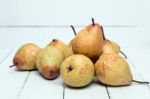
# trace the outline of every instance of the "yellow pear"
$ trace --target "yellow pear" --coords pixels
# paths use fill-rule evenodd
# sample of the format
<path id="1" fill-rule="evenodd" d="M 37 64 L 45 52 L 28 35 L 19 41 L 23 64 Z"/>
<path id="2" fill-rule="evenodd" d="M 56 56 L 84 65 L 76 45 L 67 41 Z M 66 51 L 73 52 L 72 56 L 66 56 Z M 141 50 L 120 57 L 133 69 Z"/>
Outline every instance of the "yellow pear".
<path id="1" fill-rule="evenodd" d="M 93 24 L 91 24 L 86 27 L 77 33 L 73 41 L 72 46 L 73 50 L 75 54 L 82 54 L 90 58 L 98 57 L 102 51 L 103 43 L 103 37 L 102 30 L 102 26 L 101 26 L 93 21 Z"/>
<path id="2" fill-rule="evenodd" d="M 105 53 L 114 53 L 118 54 L 120 51 L 120 46 L 115 42 L 107 39 L 105 40 L 104 41 L 103 48 L 102 52 Z"/>
<path id="3" fill-rule="evenodd" d="M 120 50 L 120 46 L 115 42 L 111 40 L 106 39 L 105 36 L 103 29 L 103 27 L 101 27 L 103 36 L 103 46 L 101 55 L 99 56 L 100 58 L 103 53 L 114 53 L 118 54 L 121 53 L 127 60 L 127 56 Z"/>
<path id="4" fill-rule="evenodd" d="M 17 50 L 17 51 L 13 59 L 13 65 L 12 65 L 9 67 L 15 66 L 20 70 L 32 70 L 36 68 L 35 63 L 36 56 L 38 52 L 40 49 L 38 46 L 32 43 L 28 43 L 23 45 Z"/>
<path id="5" fill-rule="evenodd" d="M 101 82 L 107 85 L 116 86 L 127 85 L 131 84 L 132 80 L 132 75 L 128 64 L 124 58 L 119 55 L 115 53 L 103 53 L 99 60 L 95 63 L 95 69 L 96 75 L 100 82 Z"/>
<path id="6" fill-rule="evenodd" d="M 73 52 L 72 47 L 68 46 L 64 43 L 61 41 L 57 39 L 53 39 L 48 45 L 49 46 L 54 46 L 60 49 L 63 53 L 65 58 L 66 58 L 71 55 L 73 54 Z"/>
<path id="7" fill-rule="evenodd" d="M 79 54 L 74 54 L 76 55 L 72 55 L 65 59 L 62 63 L 60 68 L 61 74 L 61 78 L 63 79 L 64 83 L 68 85 L 68 86 L 75 87 L 82 87 L 87 85 L 92 81 L 94 74 L 94 65 L 91 60 L 87 57 L 83 55 Z"/>
<path id="8" fill-rule="evenodd" d="M 64 56 L 61 50 L 56 47 L 52 46 L 48 46 L 48 47 L 41 49 L 38 53 L 36 59 L 36 64 L 37 68 L 41 74 L 42 74 L 44 78 L 49 79 L 54 79 L 58 76 L 59 72 L 59 70 L 61 63 L 64 59 Z"/>

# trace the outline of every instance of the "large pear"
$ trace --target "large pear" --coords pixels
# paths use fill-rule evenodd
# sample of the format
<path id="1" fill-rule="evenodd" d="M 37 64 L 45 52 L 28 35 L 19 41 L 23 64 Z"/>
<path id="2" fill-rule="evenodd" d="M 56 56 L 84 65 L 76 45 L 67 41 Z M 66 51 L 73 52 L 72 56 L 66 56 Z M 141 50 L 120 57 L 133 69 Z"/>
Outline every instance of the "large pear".
<path id="1" fill-rule="evenodd" d="M 61 78 L 63 79 L 64 83 L 68 85 L 68 86 L 75 87 L 82 87 L 87 85 L 92 81 L 94 74 L 94 65 L 90 59 L 86 56 L 79 54 L 74 54 L 76 55 L 72 55 L 65 59 L 62 63 L 60 68 L 61 74 Z"/>
<path id="2" fill-rule="evenodd" d="M 92 24 L 86 27 L 77 33 L 77 34 L 74 39 L 71 43 L 74 53 L 78 54 L 82 54 L 89 57 L 90 58 L 98 57 L 102 51 L 103 43 L 103 39 L 102 28 L 99 24 L 93 23 L 95 24 Z"/>
<path id="3" fill-rule="evenodd" d="M 132 75 L 128 64 L 124 58 L 117 54 L 113 53 L 104 53 L 96 63 L 95 66 L 96 75 L 100 82 L 101 82 L 107 85 L 116 86 L 127 85 L 131 84 L 132 80 Z"/>

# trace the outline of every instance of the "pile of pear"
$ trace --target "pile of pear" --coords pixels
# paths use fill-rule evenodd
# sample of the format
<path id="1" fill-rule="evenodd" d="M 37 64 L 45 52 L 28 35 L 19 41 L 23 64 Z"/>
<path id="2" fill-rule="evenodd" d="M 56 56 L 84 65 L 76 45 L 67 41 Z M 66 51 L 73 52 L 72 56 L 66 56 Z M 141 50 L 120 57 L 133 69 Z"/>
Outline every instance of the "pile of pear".
<path id="1" fill-rule="evenodd" d="M 134 81 L 132 75 L 129 64 L 128 64 L 126 60 L 127 56 L 123 57 L 123 56 L 119 54 L 121 51 L 120 52 L 120 47 L 116 42 L 106 39 L 104 34 L 103 27 L 99 24 L 94 22 L 94 19 L 92 19 L 92 24 L 89 25 L 82 29 L 77 33 L 76 32 L 73 26 L 71 26 L 74 32 L 75 36 L 70 42 L 67 46 L 63 41 L 56 39 L 50 40 L 52 41 L 43 48 L 41 48 L 37 45 L 32 43 L 27 43 L 23 45 L 19 48 L 14 56 L 13 60 L 13 64 L 9 67 L 15 66 L 20 70 L 25 71 L 29 71 L 37 69 L 42 76 L 46 79 L 50 80 L 55 79 L 60 75 L 60 76 L 65 84 L 71 87 L 83 87 L 88 85 L 93 81 L 94 75 L 99 80 L 100 84 L 102 84 L 112 86 L 120 86 L 129 85 Z"/>

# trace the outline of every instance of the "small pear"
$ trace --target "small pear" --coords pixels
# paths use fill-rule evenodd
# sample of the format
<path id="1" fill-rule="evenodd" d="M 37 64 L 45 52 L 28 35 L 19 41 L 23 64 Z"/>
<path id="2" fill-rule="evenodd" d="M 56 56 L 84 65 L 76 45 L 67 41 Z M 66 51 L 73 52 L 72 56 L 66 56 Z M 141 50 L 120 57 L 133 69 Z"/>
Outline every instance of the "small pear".
<path id="1" fill-rule="evenodd" d="M 103 27 L 100 28 L 102 28 L 103 40 L 103 47 L 101 55 L 99 56 L 100 58 L 103 53 L 114 53 L 118 54 L 121 53 L 127 60 L 127 56 L 120 50 L 120 46 L 115 42 L 111 40 L 106 39 L 105 36 L 103 29 Z"/>
<path id="2" fill-rule="evenodd" d="M 52 46 L 47 46 L 49 47 L 46 47 L 40 50 L 37 55 L 36 60 L 36 64 L 37 68 L 41 74 L 42 74 L 44 78 L 49 79 L 54 79 L 58 76 L 59 72 L 60 65 L 63 60 L 64 60 L 64 56 L 61 50 L 56 47 Z"/>
<path id="3" fill-rule="evenodd" d="M 76 55 L 72 55 L 65 59 L 62 63 L 60 68 L 61 74 L 61 78 L 63 79 L 64 83 L 68 85 L 68 86 L 75 87 L 83 87 L 87 85 L 92 81 L 94 74 L 94 65 L 91 60 L 87 57 L 83 55 L 79 54 L 74 54 Z"/>
<path id="4" fill-rule="evenodd" d="M 77 33 L 73 41 L 72 47 L 75 54 L 82 54 L 90 58 L 98 57 L 102 51 L 103 43 L 103 37 L 101 25 L 100 25 L 96 23 L 95 24 L 93 18 L 92 21 L 93 23 L 89 25 Z"/>
<path id="5" fill-rule="evenodd" d="M 95 64 L 95 68 L 96 76 L 99 80 L 101 82 L 107 85 L 116 86 L 127 85 L 131 84 L 132 80 L 132 75 L 128 64 L 125 60 L 124 58 L 119 55 L 115 53 L 104 53 L 100 58 Z"/>
<path id="6" fill-rule="evenodd" d="M 36 56 L 38 52 L 40 49 L 38 46 L 32 43 L 28 43 L 23 45 L 17 50 L 17 51 L 13 59 L 13 65 L 12 65 L 9 67 L 15 66 L 20 70 L 32 70 L 36 68 L 35 63 Z"/>
<path id="7" fill-rule="evenodd" d="M 54 46 L 60 49 L 63 53 L 65 58 L 66 58 L 71 55 L 73 54 L 73 52 L 72 47 L 66 45 L 66 44 L 59 40 L 55 39 L 54 39 L 47 45 L 50 46 Z"/>
<path id="8" fill-rule="evenodd" d="M 115 42 L 107 39 L 105 40 L 104 41 L 103 48 L 102 52 L 105 53 L 114 53 L 118 54 L 120 51 L 120 46 Z"/>

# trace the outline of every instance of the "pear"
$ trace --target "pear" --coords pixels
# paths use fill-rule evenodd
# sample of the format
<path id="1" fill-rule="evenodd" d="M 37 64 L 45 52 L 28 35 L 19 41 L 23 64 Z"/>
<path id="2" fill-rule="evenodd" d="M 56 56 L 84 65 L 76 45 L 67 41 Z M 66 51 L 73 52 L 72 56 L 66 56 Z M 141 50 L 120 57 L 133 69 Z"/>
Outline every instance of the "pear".
<path id="1" fill-rule="evenodd" d="M 75 87 L 83 87 L 87 85 L 92 81 L 94 74 L 94 65 L 91 60 L 87 57 L 83 55 L 79 54 L 75 54 L 73 55 L 72 55 L 65 59 L 62 63 L 60 68 L 61 74 L 61 78 L 63 79 L 64 83 L 68 85 L 68 86 Z"/>
<path id="2" fill-rule="evenodd" d="M 95 64 L 95 68 L 96 76 L 99 80 L 101 82 L 107 85 L 115 86 L 130 85 L 132 81 L 132 74 L 130 70 L 130 68 L 128 64 L 125 59 L 118 54 L 114 53 L 104 53 L 100 58 Z"/>
<path id="3" fill-rule="evenodd" d="M 111 40 L 106 39 L 105 36 L 104 32 L 103 27 L 101 27 L 103 36 L 103 45 L 102 52 L 100 56 L 104 53 L 114 53 L 118 54 L 121 53 L 127 60 L 127 56 L 120 50 L 120 48 L 119 44 L 118 44 L 115 42 Z"/>
<path id="4" fill-rule="evenodd" d="M 92 21 L 93 23 L 89 25 L 77 33 L 73 41 L 72 46 L 73 50 L 75 54 L 82 54 L 90 58 L 98 57 L 102 51 L 103 43 L 103 36 L 102 32 L 101 25 L 100 25 L 96 23 L 95 24 L 93 18 Z"/>
<path id="5" fill-rule="evenodd" d="M 103 48 L 102 52 L 105 53 L 114 53 L 118 54 L 120 51 L 120 46 L 115 42 L 107 39 L 105 40 L 104 41 Z"/>
<path id="6" fill-rule="evenodd" d="M 74 53 L 73 52 L 73 51 L 71 46 L 67 46 L 66 44 L 61 41 L 57 39 L 53 39 L 48 45 L 49 46 L 54 46 L 60 49 L 63 53 L 65 58 L 66 58 Z"/>
<path id="7" fill-rule="evenodd" d="M 38 52 L 40 49 L 36 44 L 31 43 L 27 43 L 27 44 L 22 45 L 17 51 L 13 59 L 13 65 L 12 65 L 9 67 L 15 66 L 20 70 L 32 70 L 36 68 L 35 64 L 36 56 Z"/>
<path id="8" fill-rule="evenodd" d="M 53 79 L 57 78 L 58 74 L 59 74 L 59 70 L 61 63 L 64 59 L 64 56 L 61 50 L 56 47 L 52 46 L 47 46 L 49 47 L 46 47 L 40 50 L 37 55 L 36 60 L 36 64 L 37 68 L 43 77 L 47 79 Z"/>

